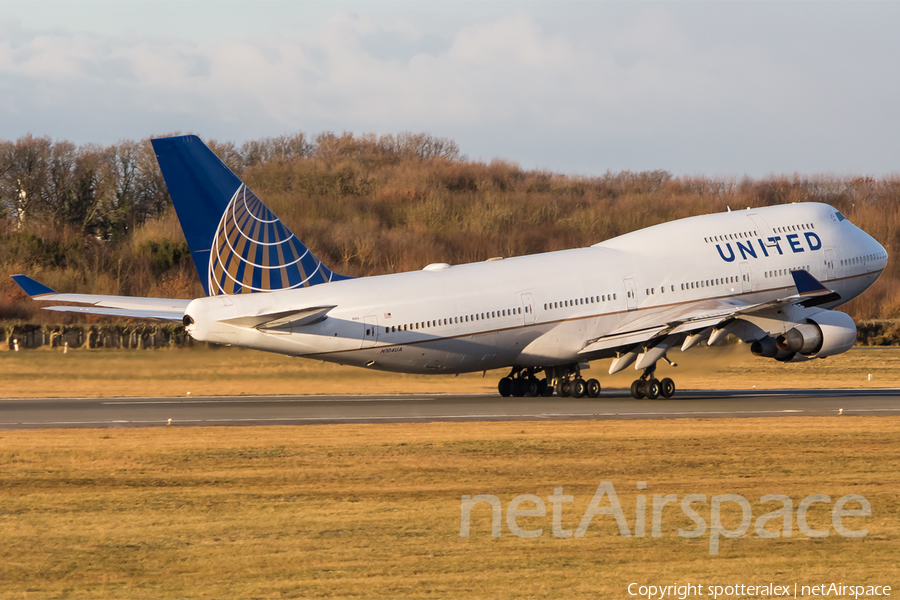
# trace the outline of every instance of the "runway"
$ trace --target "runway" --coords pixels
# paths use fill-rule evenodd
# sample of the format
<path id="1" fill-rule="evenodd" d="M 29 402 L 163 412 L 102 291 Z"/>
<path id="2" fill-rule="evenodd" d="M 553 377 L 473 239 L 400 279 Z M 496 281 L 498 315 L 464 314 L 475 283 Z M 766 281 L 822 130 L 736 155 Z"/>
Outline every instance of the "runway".
<path id="1" fill-rule="evenodd" d="M 871 390 L 786 390 L 680 391 L 675 398 L 667 400 L 635 400 L 618 392 L 604 392 L 600 398 L 503 398 L 496 395 L 440 395 L 295 396 L 82 398 L 0 399 L 0 429 L 73 428 L 109 428 L 163 426 L 215 426 L 302 425 L 340 423 L 396 423 L 423 422 L 648 419 L 837 416 L 842 409 L 844 416 L 883 416 L 900 415 L 900 389 Z"/>

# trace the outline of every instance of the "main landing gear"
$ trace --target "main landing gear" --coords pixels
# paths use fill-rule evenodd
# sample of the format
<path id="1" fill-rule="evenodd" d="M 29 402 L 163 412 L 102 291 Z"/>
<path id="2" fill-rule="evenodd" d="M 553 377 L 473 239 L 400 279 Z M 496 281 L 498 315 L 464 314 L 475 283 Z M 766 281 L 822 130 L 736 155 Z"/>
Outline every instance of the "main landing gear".
<path id="1" fill-rule="evenodd" d="M 552 385 L 548 378 L 538 379 L 535 375 L 539 369 L 530 368 L 526 369 L 514 367 L 508 376 L 501 379 L 498 385 L 498 390 L 502 397 L 526 397 L 551 396 L 554 390 Z"/>
<path id="2" fill-rule="evenodd" d="M 655 399 L 662 395 L 665 398 L 671 398 L 675 392 L 675 385 L 672 379 L 666 377 L 662 380 L 658 380 L 654 377 L 656 366 L 655 363 L 653 366 L 646 368 L 640 378 L 634 381 L 631 385 L 631 394 L 633 398 L 638 399 L 646 398 L 651 399 Z"/>
<path id="3" fill-rule="evenodd" d="M 580 398 L 585 397 L 598 398 L 602 387 L 597 379 L 583 380 L 578 365 L 569 365 L 564 367 L 540 368 L 513 367 L 509 375 L 499 381 L 498 390 L 503 397 L 523 397 L 552 396 L 554 391 L 558 396 Z M 668 377 L 658 381 L 655 377 L 656 364 L 645 369 L 640 377 L 631 384 L 631 395 L 636 399 L 644 399 L 671 398 L 675 393 L 676 389 L 674 381 Z M 538 378 L 537 374 L 543 371 L 544 377 Z"/>
<path id="4" fill-rule="evenodd" d="M 587 396 L 593 398 L 599 397 L 601 389 L 599 381 L 595 379 L 584 380 L 577 365 L 571 367 L 550 369 L 514 367 L 508 376 L 501 379 L 498 385 L 498 392 L 505 397 L 521 397 L 552 396 L 554 391 L 561 397 L 572 397 L 579 398 Z M 535 374 L 544 370 L 545 377 L 538 379 Z"/>

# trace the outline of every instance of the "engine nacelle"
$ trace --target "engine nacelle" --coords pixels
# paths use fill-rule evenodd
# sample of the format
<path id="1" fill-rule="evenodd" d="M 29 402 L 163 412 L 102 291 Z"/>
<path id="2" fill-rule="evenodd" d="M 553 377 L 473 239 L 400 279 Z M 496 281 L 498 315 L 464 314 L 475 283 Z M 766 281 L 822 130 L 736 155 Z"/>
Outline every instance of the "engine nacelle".
<path id="1" fill-rule="evenodd" d="M 801 324 L 779 336 L 776 340 L 776 345 L 779 350 L 790 352 L 798 352 L 805 355 L 813 355 L 819 352 L 823 346 L 824 336 L 819 326 L 814 323 Z"/>
<path id="2" fill-rule="evenodd" d="M 797 353 L 809 357 L 821 358 L 845 352 L 851 348 L 856 341 L 857 331 L 855 323 L 850 316 L 842 312 L 826 310 L 815 314 L 806 319 L 806 323 L 800 324 L 778 337 L 775 341 L 777 349 L 786 353 Z"/>

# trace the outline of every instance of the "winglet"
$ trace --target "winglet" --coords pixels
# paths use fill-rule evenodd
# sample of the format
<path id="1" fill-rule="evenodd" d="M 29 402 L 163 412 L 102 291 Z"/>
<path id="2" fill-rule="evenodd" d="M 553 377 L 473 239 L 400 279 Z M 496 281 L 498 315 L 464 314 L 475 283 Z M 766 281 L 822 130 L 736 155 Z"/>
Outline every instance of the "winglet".
<path id="1" fill-rule="evenodd" d="M 22 274 L 17 274 L 10 277 L 31 297 L 42 296 L 48 294 L 56 294 L 56 291 Z"/>
<path id="2" fill-rule="evenodd" d="M 799 269 L 791 272 L 796 287 L 800 296 L 818 294 L 830 291 L 806 270 Z"/>

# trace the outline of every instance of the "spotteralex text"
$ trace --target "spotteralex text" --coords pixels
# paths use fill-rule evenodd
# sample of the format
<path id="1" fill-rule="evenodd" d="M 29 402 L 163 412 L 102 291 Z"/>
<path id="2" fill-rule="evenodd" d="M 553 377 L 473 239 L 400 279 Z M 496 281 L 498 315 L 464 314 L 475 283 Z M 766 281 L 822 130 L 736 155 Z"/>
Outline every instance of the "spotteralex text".
<path id="1" fill-rule="evenodd" d="M 759 597 L 764 598 L 793 597 L 827 597 L 838 598 L 887 597 L 891 596 L 891 587 L 882 585 L 851 585 L 840 583 L 824 583 L 809 585 L 795 583 L 779 584 L 769 582 L 764 584 L 749 584 L 714 585 L 689 583 L 681 584 L 655 585 L 632 583 L 627 588 L 628 595 L 649 600 L 685 600 L 696 597 L 708 597 L 713 599 L 733 597 Z"/>

